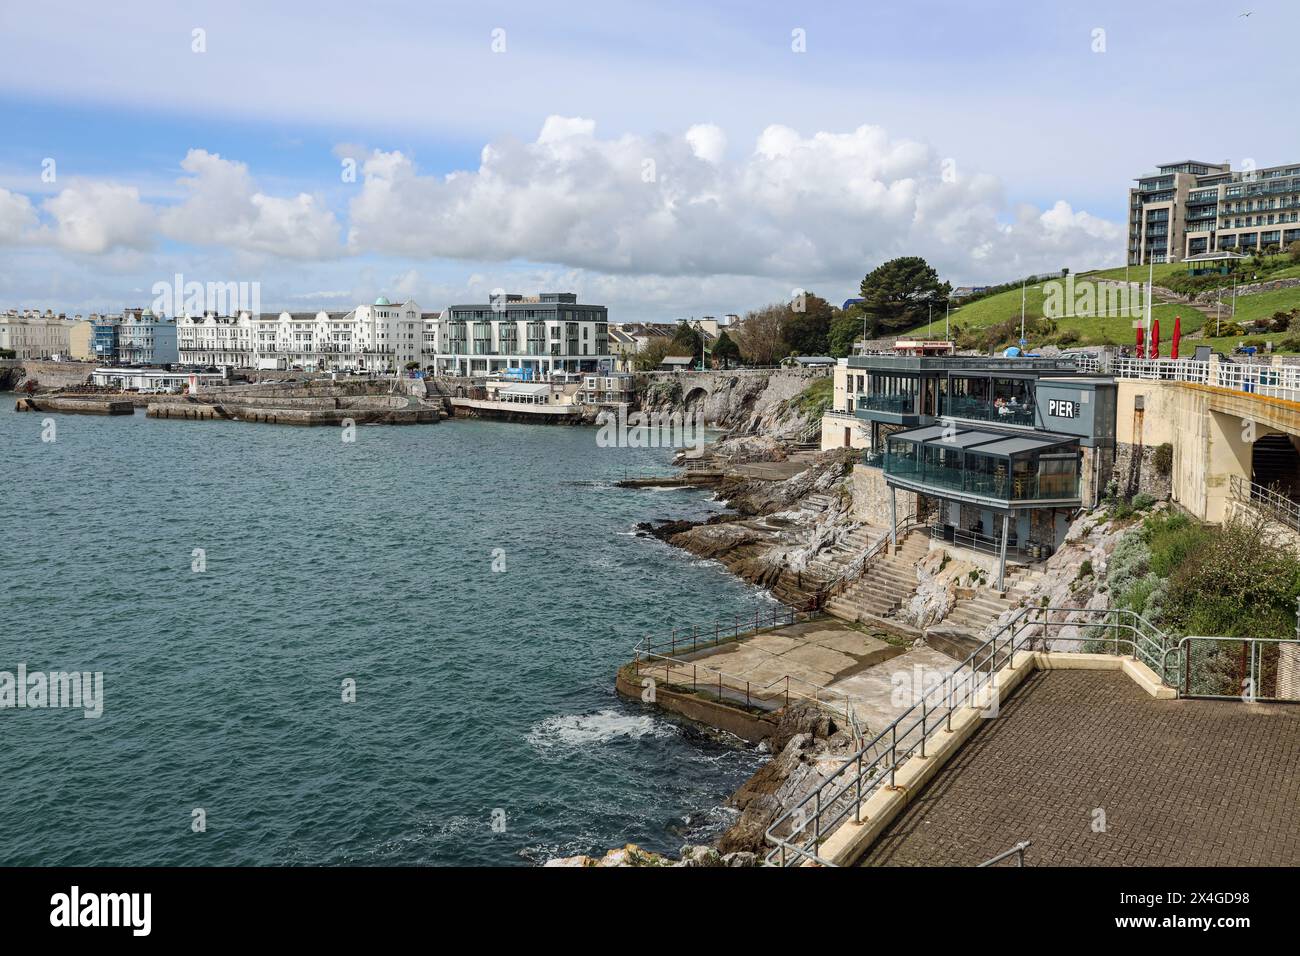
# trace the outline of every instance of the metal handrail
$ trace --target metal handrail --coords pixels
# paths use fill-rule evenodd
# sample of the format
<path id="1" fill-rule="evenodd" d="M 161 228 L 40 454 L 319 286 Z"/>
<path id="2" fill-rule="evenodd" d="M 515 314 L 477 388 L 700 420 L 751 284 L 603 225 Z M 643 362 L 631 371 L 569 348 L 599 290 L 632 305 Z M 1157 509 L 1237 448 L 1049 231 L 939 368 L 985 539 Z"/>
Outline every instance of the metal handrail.
<path id="1" fill-rule="evenodd" d="M 690 653 L 716 646 L 765 629 L 782 625 L 797 623 L 801 619 L 807 620 L 811 616 L 806 612 L 784 606 L 773 607 L 769 618 L 756 608 L 753 617 L 753 627 L 748 627 L 750 620 L 747 616 L 743 621 L 735 614 L 729 627 L 725 621 L 717 620 L 709 624 L 672 629 L 670 638 L 657 641 L 648 635 L 633 646 L 634 655 L 654 655 L 658 649 L 668 647 L 670 655 L 686 651 L 688 634 Z M 712 639 L 707 638 L 710 630 L 714 633 Z M 741 624 L 746 625 L 746 630 L 741 630 Z M 679 630 L 684 634 L 679 639 Z M 699 637 L 704 634 L 704 641 Z"/>
<path id="2" fill-rule="evenodd" d="M 765 839 L 774 846 L 765 860 L 784 866 L 806 861 L 827 865 L 815 850 L 850 815 L 859 823 L 862 805 L 886 780 L 893 786 L 899 766 L 917 752 L 924 758 L 928 740 L 941 730 L 951 731 L 952 714 L 960 707 L 976 705 L 978 694 L 996 689 L 996 673 L 1003 664 L 1014 665 L 1015 655 L 1032 647 L 1035 640 L 1047 641 L 1046 630 L 1052 626 L 1086 626 L 1128 631 L 1135 637 L 1081 638 L 1130 647 L 1133 658 L 1139 660 L 1139 644 L 1150 645 L 1165 654 L 1168 638 L 1140 615 L 1123 609 L 1028 607 L 1019 609 L 1012 618 L 894 721 L 850 757 L 820 785 L 779 816 L 765 831 Z M 1101 623 L 1072 620 L 1078 614 L 1103 616 Z M 1066 613 L 1065 621 L 1052 622 L 1052 612 Z M 790 836 L 780 837 L 775 831 L 790 826 Z M 1158 640 L 1142 630 L 1144 626 L 1159 635 Z M 847 784 L 836 782 L 849 773 Z M 908 740 L 919 729 L 916 739 Z"/>
<path id="3" fill-rule="evenodd" d="M 784 706 L 789 706 L 791 695 L 790 682 L 809 688 L 813 693 L 794 693 L 796 698 L 811 701 L 823 707 L 833 704 L 832 698 L 837 698 L 843 709 L 831 709 L 836 716 L 843 716 L 846 723 L 852 723 L 854 719 L 851 710 L 851 697 L 819 684 L 786 674 L 778 677 L 766 684 L 755 687 L 749 679 L 693 661 L 660 654 L 652 654 L 647 657 L 664 665 L 664 685 L 669 686 L 685 686 L 684 682 L 671 680 L 670 673 L 673 667 L 685 668 L 689 666 L 692 670 L 691 689 L 697 692 L 701 685 L 698 679 L 699 668 L 716 677 L 719 700 L 726 701 L 724 679 L 729 680 L 738 698 L 740 682 L 744 684 L 745 704 L 750 708 L 755 692 L 760 694 L 784 683 Z M 645 665 L 639 658 L 634 661 L 636 675 L 640 678 L 643 666 L 653 675 L 653 670 L 659 664 Z M 715 680 L 711 677 L 703 686 L 711 688 Z"/>
<path id="4" fill-rule="evenodd" d="M 1025 867 L 1025 851 L 1032 845 L 1032 841 L 1026 840 L 1018 843 L 1009 849 L 977 865 L 977 868 L 981 868 L 990 867 L 1014 855 L 1017 857 L 1017 867 Z"/>
<path id="5" fill-rule="evenodd" d="M 858 566 L 855 572 L 840 577 L 828 587 L 814 594 L 810 602 L 811 608 L 821 608 L 830 600 L 844 593 L 864 577 L 874 558 L 886 549 L 891 539 L 891 532 L 884 532 L 877 540 L 867 547 L 857 560 Z M 915 529 L 921 526 L 915 514 L 908 514 L 896 525 L 892 537 L 899 540 Z"/>
<path id="6" fill-rule="evenodd" d="M 1294 529 L 1300 530 L 1300 504 L 1270 487 L 1249 481 L 1240 475 L 1231 475 L 1230 484 L 1234 497 L 1243 502 L 1266 512 Z"/>
<path id="7" fill-rule="evenodd" d="M 1170 653 L 1178 655 L 1175 667 L 1182 672 L 1182 678 L 1177 687 L 1179 698 L 1229 699 L 1248 699 L 1258 701 L 1292 700 L 1292 698 L 1259 696 L 1259 677 L 1262 664 L 1259 647 L 1266 644 L 1300 646 L 1300 636 L 1292 638 L 1255 638 L 1227 636 L 1187 635 L 1166 649 L 1162 657 L 1162 679 L 1164 679 Z M 1187 649 L 1188 643 L 1195 641 L 1226 643 L 1237 643 L 1243 645 L 1243 652 L 1249 647 L 1248 657 L 1251 691 L 1249 695 L 1238 694 L 1224 695 L 1191 693 L 1191 657 Z"/>
<path id="8" fill-rule="evenodd" d="M 1164 358 L 1144 359 L 1125 357 L 1098 358 L 1089 354 L 1078 358 L 1080 370 L 1110 374 L 1118 378 L 1173 381 L 1210 386 L 1292 401 L 1300 401 L 1300 366 L 1224 360 L 1216 363 L 1185 358 L 1175 359 Z"/>

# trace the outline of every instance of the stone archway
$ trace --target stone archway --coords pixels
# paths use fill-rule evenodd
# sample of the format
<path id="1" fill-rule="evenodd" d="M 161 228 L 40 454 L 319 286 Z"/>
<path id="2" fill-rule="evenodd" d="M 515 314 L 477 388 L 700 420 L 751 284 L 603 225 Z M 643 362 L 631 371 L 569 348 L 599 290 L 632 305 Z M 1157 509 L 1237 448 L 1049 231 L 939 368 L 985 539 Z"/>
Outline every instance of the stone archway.
<path id="1" fill-rule="evenodd" d="M 710 393 L 708 389 L 700 385 L 696 385 L 685 392 L 682 402 L 682 409 L 684 413 L 691 413 L 708 399 Z"/>

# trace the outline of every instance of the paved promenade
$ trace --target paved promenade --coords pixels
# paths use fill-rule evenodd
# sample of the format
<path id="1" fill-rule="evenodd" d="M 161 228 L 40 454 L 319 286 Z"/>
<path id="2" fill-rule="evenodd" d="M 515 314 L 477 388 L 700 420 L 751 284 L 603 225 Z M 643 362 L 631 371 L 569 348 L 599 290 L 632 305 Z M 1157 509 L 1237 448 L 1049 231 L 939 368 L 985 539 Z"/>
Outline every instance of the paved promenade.
<path id="1" fill-rule="evenodd" d="M 1152 699 L 1125 676 L 1111 671 L 1057 670 L 1035 672 L 887 830 L 863 860 L 864 865 L 975 865 L 1029 838 L 1027 865 L 1048 866 L 1300 866 L 1300 705 Z"/>

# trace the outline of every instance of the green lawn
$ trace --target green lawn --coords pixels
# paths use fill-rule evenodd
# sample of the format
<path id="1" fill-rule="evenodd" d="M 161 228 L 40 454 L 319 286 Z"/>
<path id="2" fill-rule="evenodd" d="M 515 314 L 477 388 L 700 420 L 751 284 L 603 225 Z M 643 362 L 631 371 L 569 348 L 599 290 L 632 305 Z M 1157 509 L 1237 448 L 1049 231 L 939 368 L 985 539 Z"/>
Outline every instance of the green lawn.
<path id="1" fill-rule="evenodd" d="M 1021 290 L 1013 289 L 954 309 L 949 317 L 952 330 L 985 328 L 1010 319 L 1018 321 L 1021 314 Z M 1128 317 L 1099 317 L 1094 314 L 1068 315 L 1056 318 L 1057 332 L 1076 331 L 1082 345 L 1135 343 L 1133 319 Z M 1300 308 L 1300 287 L 1237 297 L 1236 320 L 1244 323 L 1271 317 L 1275 312 Z M 1207 320 L 1200 311 L 1188 305 L 1156 302 L 1151 316 L 1160 321 L 1160 340 L 1166 344 L 1171 340 L 1175 316 L 1181 317 L 1183 338 L 1187 338 L 1200 330 Z M 1034 319 L 1043 317 L 1045 297 L 1044 284 L 1040 282 L 1025 289 L 1025 316 Z M 1084 281 L 1100 278 L 1124 280 L 1124 268 L 1075 275 L 1076 291 Z M 911 331 L 907 334 L 925 337 L 943 337 L 945 329 L 943 317 Z M 1267 274 L 1266 279 L 1300 277 L 1300 263 Z M 1187 268 L 1182 264 L 1156 265 L 1156 284 L 1163 278 Z M 1219 348 L 1226 341 L 1228 351 L 1244 337 L 1238 336 L 1211 341 Z M 1129 277 L 1146 283 L 1147 269 L 1132 267 Z M 1224 297 L 1224 322 L 1230 321 L 1231 295 Z M 1056 335 L 1048 335 L 1046 341 L 1036 341 L 1031 333 L 1029 347 L 1050 343 Z M 1278 344 L 1283 336 L 1274 334 L 1268 337 Z M 1161 351 L 1168 355 L 1168 345 Z M 1263 337 L 1252 334 L 1251 339 Z"/>
<path id="2" fill-rule="evenodd" d="M 1154 265 L 1154 281 L 1156 285 L 1160 285 L 1163 279 L 1176 274 L 1187 274 L 1187 265 L 1180 263 L 1167 263 Z M 1126 269 L 1122 267 L 1109 269 L 1082 273 L 1075 278 L 1107 279 L 1118 281 L 1126 281 Z M 1133 282 L 1146 283 L 1152 269 L 1150 266 L 1132 266 L 1127 269 L 1127 279 Z"/>

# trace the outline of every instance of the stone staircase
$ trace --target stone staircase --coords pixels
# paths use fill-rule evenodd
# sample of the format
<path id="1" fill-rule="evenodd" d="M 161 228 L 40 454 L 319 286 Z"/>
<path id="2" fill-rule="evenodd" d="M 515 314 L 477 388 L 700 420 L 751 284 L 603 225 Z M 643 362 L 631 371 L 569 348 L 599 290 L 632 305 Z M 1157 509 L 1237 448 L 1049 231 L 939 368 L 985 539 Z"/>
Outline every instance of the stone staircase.
<path id="1" fill-rule="evenodd" d="M 1019 607 L 1032 591 L 1037 582 L 1042 576 L 1042 572 L 1027 568 L 1018 568 L 1008 573 L 1004 583 L 1006 590 L 999 592 L 991 588 L 978 588 L 972 598 L 959 599 L 949 613 L 938 626 L 941 630 L 958 631 L 974 636 L 980 635 L 1006 611 Z"/>
<path id="2" fill-rule="evenodd" d="M 813 493 L 805 496 L 800 503 L 802 507 L 808 510 L 818 512 L 823 512 L 829 509 L 835 501 L 830 495 L 822 493 Z"/>
<path id="3" fill-rule="evenodd" d="M 887 555 L 877 556 L 861 578 L 827 603 L 826 610 L 842 619 L 855 622 L 867 617 L 883 618 L 888 616 L 913 594 L 917 585 L 916 564 L 928 549 L 928 536 L 922 531 L 915 531 L 899 542 L 897 550 Z"/>

